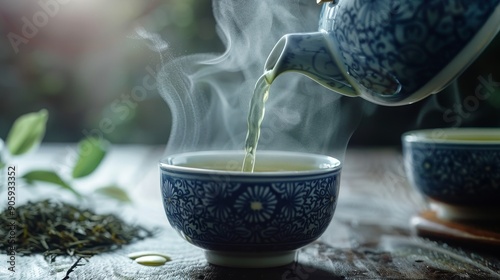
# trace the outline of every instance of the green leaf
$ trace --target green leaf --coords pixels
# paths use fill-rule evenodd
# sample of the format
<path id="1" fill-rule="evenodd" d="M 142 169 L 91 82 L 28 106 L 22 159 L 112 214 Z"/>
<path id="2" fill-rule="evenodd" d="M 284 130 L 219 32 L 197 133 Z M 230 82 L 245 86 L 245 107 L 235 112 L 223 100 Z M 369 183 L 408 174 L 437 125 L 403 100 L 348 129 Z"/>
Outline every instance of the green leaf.
<path id="1" fill-rule="evenodd" d="M 55 184 L 63 188 L 64 189 L 68 190 L 75 194 L 78 198 L 82 195 L 75 190 L 59 176 L 59 175 L 52 171 L 40 170 L 36 170 L 27 173 L 22 176 L 29 184 L 32 184 L 36 181 L 41 182 L 45 182 Z"/>
<path id="2" fill-rule="evenodd" d="M 6 139 L 8 149 L 12 155 L 20 155 L 26 153 L 41 142 L 44 136 L 48 114 L 47 110 L 43 109 L 38 112 L 25 114 L 19 117 L 14 123 Z"/>
<path id="3" fill-rule="evenodd" d="M 0 137 L 0 171 L 1 173 L 4 166 L 5 168 L 6 164 L 3 159 L 4 155 L 4 143 L 2 139 Z"/>
<path id="4" fill-rule="evenodd" d="M 72 178 L 80 178 L 88 175 L 92 173 L 99 165 L 104 157 L 106 153 L 107 147 L 107 142 L 99 138 L 93 137 L 88 137 L 79 142 L 79 157 L 73 169 L 72 174 Z"/>
<path id="5" fill-rule="evenodd" d="M 103 187 L 97 189 L 96 192 L 101 194 L 118 200 L 122 202 L 130 203 L 132 201 L 131 200 L 127 193 L 121 188 L 117 186 L 113 185 L 109 186 Z"/>

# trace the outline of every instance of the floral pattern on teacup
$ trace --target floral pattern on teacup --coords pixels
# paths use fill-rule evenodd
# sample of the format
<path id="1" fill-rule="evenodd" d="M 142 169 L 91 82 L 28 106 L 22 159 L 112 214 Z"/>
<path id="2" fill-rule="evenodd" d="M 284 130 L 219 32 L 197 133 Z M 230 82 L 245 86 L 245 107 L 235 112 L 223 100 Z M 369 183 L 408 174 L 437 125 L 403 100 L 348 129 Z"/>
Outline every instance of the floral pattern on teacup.
<path id="1" fill-rule="evenodd" d="M 282 182 L 275 182 L 253 183 L 243 180 L 239 181 L 233 178 L 226 181 L 215 181 L 209 178 L 186 178 L 181 175 L 162 170 L 162 192 L 165 211 L 170 223 L 186 240 L 201 247 L 220 250 L 221 246 L 248 246 L 271 244 L 279 249 L 288 248 L 297 248 L 298 244 L 305 244 L 317 238 L 327 227 L 333 216 L 337 200 L 340 170 L 333 174 L 316 175 L 315 179 L 293 179 L 288 178 Z"/>

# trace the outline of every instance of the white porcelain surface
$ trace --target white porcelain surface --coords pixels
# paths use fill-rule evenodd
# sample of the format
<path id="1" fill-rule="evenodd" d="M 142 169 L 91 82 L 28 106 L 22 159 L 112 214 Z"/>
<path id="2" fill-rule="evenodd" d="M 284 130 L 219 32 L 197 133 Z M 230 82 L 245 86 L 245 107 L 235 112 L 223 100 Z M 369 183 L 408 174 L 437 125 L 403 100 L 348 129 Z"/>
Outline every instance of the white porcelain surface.
<path id="1" fill-rule="evenodd" d="M 215 251 L 205 251 L 205 256 L 208 262 L 212 264 L 228 267 L 251 268 L 265 268 L 283 266 L 294 262 L 296 258 L 296 251 L 290 251 L 270 253 L 250 253 L 252 252 L 246 253 L 223 252 Z"/>
<path id="2" fill-rule="evenodd" d="M 430 203 L 430 208 L 435 211 L 438 217 L 444 220 L 465 220 L 488 221 L 493 221 L 500 220 L 500 207 L 477 207 L 455 206 L 434 201 Z"/>

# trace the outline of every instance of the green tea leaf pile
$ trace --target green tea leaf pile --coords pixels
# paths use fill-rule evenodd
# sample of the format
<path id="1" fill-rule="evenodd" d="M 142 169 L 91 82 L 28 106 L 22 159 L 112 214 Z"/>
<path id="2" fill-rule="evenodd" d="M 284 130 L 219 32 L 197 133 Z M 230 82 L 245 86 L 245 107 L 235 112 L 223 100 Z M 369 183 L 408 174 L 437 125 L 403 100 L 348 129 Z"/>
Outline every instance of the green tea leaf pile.
<path id="1" fill-rule="evenodd" d="M 2 239 L 0 246 L 0 251 L 6 251 L 14 245 L 16 254 L 28 255 L 34 253 L 42 253 L 47 257 L 54 258 L 60 255 L 80 256 L 89 257 L 93 255 L 115 249 L 122 245 L 126 244 L 152 236 L 152 232 L 140 226 L 129 225 L 113 214 L 99 215 L 87 209 L 80 209 L 72 205 L 46 200 L 37 202 L 30 202 L 17 208 L 15 217 L 10 210 L 3 211 L 0 215 L 0 235 Z M 17 226 L 15 244 L 9 244 L 10 226 L 13 222 Z"/>

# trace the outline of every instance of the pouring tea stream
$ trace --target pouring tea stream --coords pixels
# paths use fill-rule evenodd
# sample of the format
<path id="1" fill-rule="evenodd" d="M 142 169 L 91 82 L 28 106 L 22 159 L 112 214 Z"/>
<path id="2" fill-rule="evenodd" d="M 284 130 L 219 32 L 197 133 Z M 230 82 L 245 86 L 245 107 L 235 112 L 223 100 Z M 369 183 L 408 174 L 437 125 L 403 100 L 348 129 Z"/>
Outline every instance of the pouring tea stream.
<path id="1" fill-rule="evenodd" d="M 345 96 L 360 97 L 374 103 L 386 106 L 398 106 L 414 103 L 442 90 L 470 64 L 494 38 L 500 29 L 500 0 L 480 1 L 434 0 L 369 1 L 360 0 L 337 0 L 323 5 L 319 21 L 319 28 L 318 32 L 288 34 L 282 37 L 276 44 L 270 53 L 265 64 L 264 73 L 257 82 L 251 103 L 248 119 L 248 132 L 245 145 L 246 155 L 243 166 L 243 171 L 252 171 L 259 134 L 260 124 L 264 116 L 264 106 L 272 83 L 282 73 L 293 71 L 303 74 L 329 89 Z"/>

